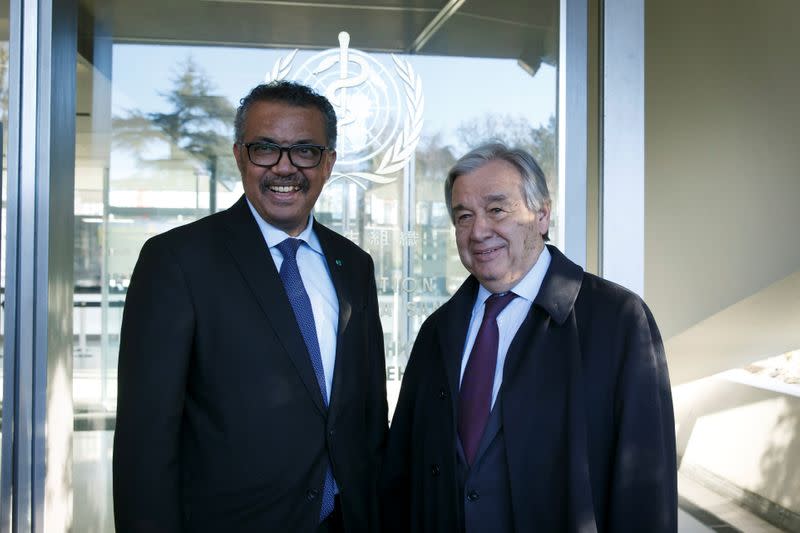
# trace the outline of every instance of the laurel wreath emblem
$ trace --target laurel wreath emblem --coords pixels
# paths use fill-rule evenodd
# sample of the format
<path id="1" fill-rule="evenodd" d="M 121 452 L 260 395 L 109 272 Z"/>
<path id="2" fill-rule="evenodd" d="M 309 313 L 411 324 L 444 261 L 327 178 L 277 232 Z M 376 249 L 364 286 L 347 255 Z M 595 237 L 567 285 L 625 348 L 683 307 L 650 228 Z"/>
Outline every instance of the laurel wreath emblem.
<path id="1" fill-rule="evenodd" d="M 269 83 L 273 81 L 282 80 L 287 76 L 291 69 L 292 63 L 299 49 L 295 49 L 287 55 L 279 59 L 265 78 L 265 82 Z"/>
<path id="2" fill-rule="evenodd" d="M 409 61 L 392 54 L 395 70 L 403 86 L 403 90 L 407 112 L 403 122 L 403 128 L 391 148 L 385 152 L 377 168 L 371 172 L 354 172 L 344 173 L 334 172 L 329 183 L 340 178 L 349 179 L 361 187 L 366 189 L 366 185 L 361 180 L 378 184 L 386 184 L 394 182 L 398 178 L 389 176 L 402 170 L 413 155 L 420 140 L 423 125 L 424 107 L 424 96 L 421 77 L 414 70 Z M 296 49 L 279 59 L 265 78 L 266 83 L 273 81 L 285 79 L 291 70 L 292 64 L 298 50 Z"/>

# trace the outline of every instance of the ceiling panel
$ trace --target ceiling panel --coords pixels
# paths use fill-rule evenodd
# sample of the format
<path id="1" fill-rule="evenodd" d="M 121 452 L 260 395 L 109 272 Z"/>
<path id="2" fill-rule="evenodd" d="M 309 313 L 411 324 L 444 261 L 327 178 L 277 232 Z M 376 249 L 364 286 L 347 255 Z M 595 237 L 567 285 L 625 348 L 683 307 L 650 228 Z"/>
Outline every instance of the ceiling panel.
<path id="1" fill-rule="evenodd" d="M 338 32 L 350 32 L 352 47 L 368 51 L 386 51 L 425 54 L 517 58 L 523 55 L 552 56 L 556 40 L 557 4 L 554 0 L 510 1 L 470 0 L 463 1 L 422 0 L 400 1 L 396 0 L 319 2 L 240 0 L 82 0 L 82 5 L 107 27 L 116 42 L 148 42 L 258 47 L 327 48 L 336 46 Z M 420 47 L 420 34 L 429 36 Z"/>

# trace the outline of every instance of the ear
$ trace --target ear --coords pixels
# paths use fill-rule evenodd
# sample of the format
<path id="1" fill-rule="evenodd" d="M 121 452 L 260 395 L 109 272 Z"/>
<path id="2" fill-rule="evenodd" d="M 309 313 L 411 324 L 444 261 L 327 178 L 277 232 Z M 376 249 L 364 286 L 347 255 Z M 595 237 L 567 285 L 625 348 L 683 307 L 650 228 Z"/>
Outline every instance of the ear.
<path id="1" fill-rule="evenodd" d="M 536 224 L 537 230 L 540 235 L 545 235 L 549 229 L 550 224 L 551 206 L 550 201 L 546 201 L 540 208 L 536 213 Z"/>
<path id="2" fill-rule="evenodd" d="M 335 150 L 327 150 L 325 153 L 324 162 L 325 180 L 327 181 L 331 174 L 337 158 L 337 154 Z"/>
<path id="3" fill-rule="evenodd" d="M 246 150 L 243 146 L 237 143 L 234 143 L 232 149 L 234 157 L 241 175 L 244 176 L 245 172 L 247 155 Z"/>

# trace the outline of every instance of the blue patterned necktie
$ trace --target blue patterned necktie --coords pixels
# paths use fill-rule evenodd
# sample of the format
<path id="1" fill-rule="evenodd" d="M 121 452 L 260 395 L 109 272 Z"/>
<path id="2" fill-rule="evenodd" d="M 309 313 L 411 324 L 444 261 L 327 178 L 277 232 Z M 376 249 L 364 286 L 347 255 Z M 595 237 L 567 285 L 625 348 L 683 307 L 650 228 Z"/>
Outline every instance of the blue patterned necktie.
<path id="1" fill-rule="evenodd" d="M 462 379 L 459 397 L 458 431 L 467 463 L 472 465 L 489 416 L 499 341 L 499 330 L 496 320 L 499 314 L 516 296 L 512 291 L 501 295 L 493 294 L 486 300 L 483 318 L 471 351 Z"/>
<path id="2" fill-rule="evenodd" d="M 297 250 L 302 243 L 301 239 L 287 238 L 276 246 L 284 258 L 280 270 L 280 275 L 297 322 L 309 354 L 311 363 L 320 389 L 325 407 L 328 408 L 327 388 L 321 355 L 311 303 L 298 268 L 296 257 Z M 331 468 L 328 463 L 323 490 L 320 514 L 320 522 L 326 519 L 333 510 L 336 487 Z"/>

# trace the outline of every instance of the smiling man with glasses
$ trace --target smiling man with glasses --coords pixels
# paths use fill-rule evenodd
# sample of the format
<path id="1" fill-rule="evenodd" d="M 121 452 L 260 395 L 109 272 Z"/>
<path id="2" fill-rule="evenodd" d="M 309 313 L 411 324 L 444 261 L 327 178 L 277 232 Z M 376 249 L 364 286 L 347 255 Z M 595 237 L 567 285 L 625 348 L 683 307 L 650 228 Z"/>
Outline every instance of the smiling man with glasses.
<path id="1" fill-rule="evenodd" d="M 262 100 L 256 91 L 243 100 L 235 122 L 236 141 L 233 151 L 242 177 L 247 200 L 263 220 L 294 237 L 306 228 L 310 213 L 335 163 L 336 117 L 331 105 L 325 100 L 326 105 L 298 105 L 289 100 Z"/>
<path id="2" fill-rule="evenodd" d="M 117 422 L 114 451 L 114 501 L 117 532 L 377 532 L 376 469 L 387 431 L 387 410 L 382 327 L 379 320 L 372 258 L 351 242 L 316 222 L 311 213 L 336 160 L 336 117 L 329 100 L 303 85 L 283 81 L 255 87 L 242 101 L 236 115 L 233 151 L 246 193 L 232 208 L 150 239 L 142 249 L 127 295 L 121 336 Z"/>

